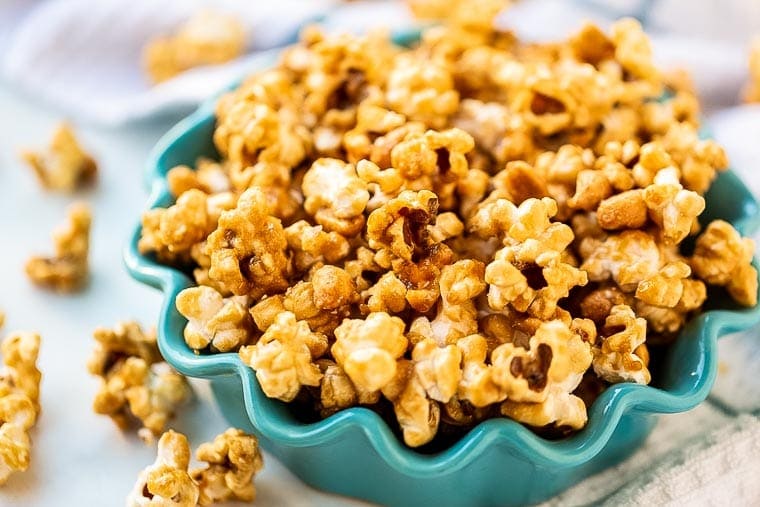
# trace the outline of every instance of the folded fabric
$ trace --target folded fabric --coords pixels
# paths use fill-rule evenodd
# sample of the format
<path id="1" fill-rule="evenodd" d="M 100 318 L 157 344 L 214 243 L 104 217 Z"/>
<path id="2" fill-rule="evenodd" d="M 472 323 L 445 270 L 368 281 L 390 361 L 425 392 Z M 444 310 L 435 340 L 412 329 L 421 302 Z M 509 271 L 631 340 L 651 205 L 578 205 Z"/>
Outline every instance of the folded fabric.
<path id="1" fill-rule="evenodd" d="M 18 26 L 7 43 L 2 64 L 3 75 L 18 87 L 61 110 L 69 117 L 107 125 L 114 125 L 162 112 L 185 112 L 243 75 L 262 57 L 256 52 L 294 42 L 303 23 L 313 20 L 336 0 L 253 2 L 168 0 L 157 2 L 150 0 L 114 0 L 99 2 L 84 0 L 50 0 L 33 9 L 20 2 L 16 9 L 3 13 L 4 21 L 0 26 Z M 141 50 L 151 38 L 168 33 L 203 7 L 235 15 L 244 25 L 248 34 L 248 54 L 228 64 L 194 69 L 156 86 L 151 85 L 141 68 Z"/>
<path id="2" fill-rule="evenodd" d="M 760 418 L 744 414 L 727 426 L 716 431 L 680 452 L 671 455 L 606 500 L 602 505 L 620 507 L 646 505 L 669 506 L 698 505 L 759 505 L 760 496 Z"/>
<path id="3" fill-rule="evenodd" d="M 341 3 L 336 0 L 280 0 L 276 2 L 236 2 L 232 0 L 114 0 L 99 2 L 84 0 L 50 0 L 33 9 L 29 0 L 10 0 L 8 6 L 0 9 L 0 29 L 6 39 L 1 65 L 4 77 L 20 88 L 54 106 L 70 117 L 106 125 L 116 125 L 162 113 L 186 113 L 200 102 L 236 81 L 261 64 L 260 51 L 292 42 L 302 24 L 319 19 L 328 30 L 365 31 L 371 27 L 383 26 L 392 30 L 411 26 L 414 22 L 402 1 L 365 1 Z M 204 6 L 231 13 L 243 22 L 249 34 L 248 54 L 228 64 L 193 69 L 156 86 L 151 86 L 140 66 L 140 51 L 150 38 L 170 31 Z M 746 74 L 746 48 L 744 42 L 697 38 L 662 31 L 651 34 L 657 62 L 664 67 L 684 67 L 692 72 L 698 89 L 708 109 L 734 103 Z M 504 13 L 498 21 L 528 39 L 558 39 L 577 29 L 586 18 L 605 25 L 620 15 L 641 14 L 644 0 L 625 0 L 603 3 L 589 1 L 535 0 L 518 3 Z"/>

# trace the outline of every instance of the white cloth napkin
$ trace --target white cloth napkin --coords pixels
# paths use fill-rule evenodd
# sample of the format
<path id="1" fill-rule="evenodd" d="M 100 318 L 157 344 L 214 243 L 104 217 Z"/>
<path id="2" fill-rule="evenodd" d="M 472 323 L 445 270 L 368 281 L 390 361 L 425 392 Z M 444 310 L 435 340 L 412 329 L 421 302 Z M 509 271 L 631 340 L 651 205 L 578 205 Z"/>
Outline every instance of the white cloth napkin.
<path id="1" fill-rule="evenodd" d="M 337 0 L 279 0 L 275 2 L 235 2 L 231 0 L 115 0 L 94 2 L 86 0 L 6 0 L 0 10 L 0 68 L 5 78 L 24 91 L 46 101 L 73 119 L 113 126 L 161 114 L 181 114 L 245 74 L 266 49 L 291 42 L 301 24 L 320 16 L 327 29 L 360 31 L 382 24 L 394 30 L 414 23 L 402 3 L 369 1 L 338 5 Z M 663 417 L 649 441 L 628 461 L 588 479 L 550 501 L 546 505 L 574 505 L 604 502 L 609 505 L 760 505 L 760 420 L 745 413 L 760 415 L 760 331 L 756 329 L 720 340 L 721 367 L 711 399 L 690 413 Z M 650 30 L 658 63 L 665 67 L 681 66 L 692 72 L 715 136 L 727 149 L 735 169 L 755 192 L 760 194 L 760 173 L 754 168 L 760 157 L 760 106 L 725 107 L 736 102 L 746 75 L 747 42 L 752 31 L 760 32 L 760 3 L 749 0 L 686 2 L 679 0 L 632 0 L 586 1 L 535 0 L 519 3 L 500 17 L 500 22 L 516 29 L 520 36 L 530 39 L 562 38 L 587 18 L 605 24 L 618 15 L 639 15 Z M 152 88 L 140 70 L 140 50 L 149 38 L 167 31 L 202 6 L 211 6 L 237 15 L 249 29 L 248 54 L 229 64 L 192 70 Z"/>

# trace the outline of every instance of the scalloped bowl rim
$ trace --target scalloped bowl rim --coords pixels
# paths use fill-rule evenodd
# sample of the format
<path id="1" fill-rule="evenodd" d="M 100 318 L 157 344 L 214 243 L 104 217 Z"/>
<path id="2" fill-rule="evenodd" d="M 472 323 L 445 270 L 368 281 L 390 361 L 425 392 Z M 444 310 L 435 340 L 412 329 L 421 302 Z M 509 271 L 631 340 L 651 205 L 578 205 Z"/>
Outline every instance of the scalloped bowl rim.
<path id="1" fill-rule="evenodd" d="M 651 413 L 674 413 L 689 410 L 706 398 L 713 384 L 717 368 L 717 338 L 723 334 L 748 328 L 760 321 L 760 306 L 739 310 L 711 310 L 697 316 L 687 325 L 700 328 L 697 332 L 703 374 L 685 392 L 670 392 L 654 387 L 635 384 L 616 384 L 606 389 L 590 408 L 587 426 L 581 431 L 563 440 L 547 440 L 538 436 L 519 423 L 506 418 L 490 419 L 479 424 L 453 445 L 435 454 L 421 454 L 404 445 L 385 422 L 374 411 L 359 407 L 347 409 L 318 422 L 306 424 L 288 424 L 268 412 L 267 405 L 280 402 L 267 398 L 260 389 L 253 370 L 244 364 L 236 353 L 196 355 L 188 347 L 174 348 L 166 337 L 183 333 L 171 320 L 180 317 L 174 306 L 177 292 L 196 284 L 186 275 L 139 253 L 137 247 L 142 225 L 138 222 L 124 251 L 124 263 L 133 278 L 164 292 L 158 327 L 159 348 L 166 361 L 179 372 L 188 376 L 209 379 L 233 375 L 239 376 L 242 382 L 245 407 L 251 423 L 264 437 L 280 444 L 295 447 L 309 447 L 335 440 L 353 429 L 361 431 L 381 458 L 400 473 L 419 478 L 430 477 L 464 468 L 477 459 L 481 452 L 496 443 L 509 449 L 513 454 L 537 465 L 562 468 L 578 466 L 590 460 L 603 449 L 615 430 L 621 417 L 630 410 Z M 214 113 L 214 98 L 203 104 L 192 114 L 179 122 L 162 137 L 149 155 L 147 175 L 151 190 L 146 209 L 167 205 L 171 200 L 165 177 L 161 172 L 161 161 L 179 139 Z M 760 215 L 746 215 L 733 224 L 745 235 L 753 231 L 760 225 Z"/>

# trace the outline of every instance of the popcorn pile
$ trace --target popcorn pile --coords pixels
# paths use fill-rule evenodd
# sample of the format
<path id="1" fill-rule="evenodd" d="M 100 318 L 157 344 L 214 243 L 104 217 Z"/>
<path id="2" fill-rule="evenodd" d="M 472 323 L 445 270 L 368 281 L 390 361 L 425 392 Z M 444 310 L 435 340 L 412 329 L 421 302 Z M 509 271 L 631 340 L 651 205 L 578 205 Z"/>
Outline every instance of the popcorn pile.
<path id="1" fill-rule="evenodd" d="M 40 344 L 40 338 L 37 334 L 25 332 L 16 332 L 8 335 L 0 345 L 4 367 L 0 372 L 0 485 L 5 484 L 12 472 L 25 471 L 29 467 L 31 455 L 31 442 L 29 432 L 36 422 L 40 411 L 39 398 L 40 371 L 36 367 Z"/>
<path id="2" fill-rule="evenodd" d="M 698 136 L 698 101 L 688 89 L 668 89 L 652 61 L 648 40 L 635 20 L 618 21 L 608 35 L 589 23 L 563 43 L 526 44 L 491 26 L 502 3 L 494 0 L 457 10 L 449 25 L 426 29 L 416 48 L 395 48 L 383 34 L 326 36 L 315 29 L 304 30 L 301 43 L 285 51 L 277 67 L 258 73 L 217 102 L 214 142 L 223 159 L 170 169 L 167 180 L 177 204 L 145 213 L 140 251 L 193 274 L 198 285 L 179 294 L 176 307 L 188 320 L 184 339 L 198 353 L 238 352 L 269 397 L 310 406 L 318 417 L 360 404 L 388 416 L 410 447 L 422 446 L 440 435 L 460 434 L 487 417 L 505 416 L 535 428 L 567 432 L 585 426 L 589 401 L 578 396 L 586 384 L 650 383 L 650 347 L 671 341 L 707 298 L 707 284 L 724 287 L 739 305 L 756 305 L 757 273 L 750 263 L 754 246 L 724 221 L 715 221 L 702 230 L 697 220 L 705 207 L 704 194 L 728 162 L 721 146 Z M 693 255 L 680 251 L 682 241 L 699 233 Z"/>

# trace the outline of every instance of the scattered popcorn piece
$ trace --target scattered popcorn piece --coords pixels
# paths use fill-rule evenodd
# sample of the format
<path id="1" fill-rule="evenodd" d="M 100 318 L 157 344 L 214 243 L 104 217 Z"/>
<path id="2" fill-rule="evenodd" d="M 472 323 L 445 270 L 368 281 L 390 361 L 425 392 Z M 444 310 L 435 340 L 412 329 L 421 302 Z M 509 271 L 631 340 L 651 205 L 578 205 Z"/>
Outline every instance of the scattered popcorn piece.
<path id="1" fill-rule="evenodd" d="M 242 361 L 253 369 L 264 393 L 269 397 L 287 401 L 294 400 L 302 385 L 319 386 L 322 374 L 314 361 L 324 354 L 328 347 L 327 338 L 322 334 L 312 332 L 305 321 L 298 321 L 292 312 L 285 311 L 279 314 L 256 344 L 242 347 L 239 352 Z"/>
<path id="2" fill-rule="evenodd" d="M 198 503 L 203 506 L 230 500 L 237 500 L 250 502 L 254 501 L 256 494 L 253 479 L 263 466 L 263 460 L 257 440 L 255 436 L 247 434 L 240 429 L 230 428 L 223 433 L 215 437 L 213 441 L 200 445 L 196 452 L 196 458 L 207 463 L 208 467 L 191 470 L 190 475 L 198 485 L 199 491 Z"/>
<path id="3" fill-rule="evenodd" d="M 36 365 L 39 352 L 40 338 L 36 333 L 18 332 L 7 336 L 0 345 L 4 367 L 0 372 L 0 486 L 6 483 L 12 472 L 26 471 L 30 463 L 31 449 L 30 429 L 35 425 L 40 410 L 39 403 L 39 386 L 41 374 Z"/>
<path id="4" fill-rule="evenodd" d="M 743 92 L 743 101 L 747 103 L 753 103 L 760 102 L 760 37 L 757 37 L 752 40 L 750 50 L 748 62 L 749 72 L 749 81 L 745 86 Z"/>
<path id="5" fill-rule="evenodd" d="M 241 55 L 245 48 L 245 34 L 241 22 L 235 17 L 218 13 L 208 10 L 204 10 L 196 14 L 185 22 L 178 30 L 175 35 L 155 38 L 147 43 L 143 50 L 143 65 L 147 74 L 155 84 L 171 78 L 178 74 L 194 67 L 224 63 Z"/>
<path id="6" fill-rule="evenodd" d="M 81 289 L 87 281 L 89 274 L 88 256 L 89 250 L 89 237 L 91 221 L 91 214 L 88 206 L 83 203 L 76 203 L 69 208 L 67 223 L 54 231 L 53 236 L 55 256 L 49 257 L 32 256 L 27 262 L 25 268 L 28 277 L 37 285 L 63 292 L 69 292 Z"/>
<path id="7" fill-rule="evenodd" d="M 76 138 L 71 127 L 66 123 L 61 123 L 56 128 L 47 153 L 24 151 L 22 155 L 23 160 L 31 167 L 43 188 L 66 192 L 73 192 L 93 182 L 97 175 L 97 165 L 94 159 L 82 149 Z"/>
<path id="8" fill-rule="evenodd" d="M 729 223 L 721 220 L 712 221 L 702 234 L 698 237 L 695 250 L 691 260 L 691 264 L 697 276 L 709 284 L 714 285 L 725 286 L 732 298 L 739 303 L 745 306 L 754 306 L 757 302 L 758 279 L 757 270 L 751 264 L 755 246 L 751 239 L 742 237 Z"/>
<path id="9" fill-rule="evenodd" d="M 127 507 L 193 507 L 197 505 L 199 500 L 199 487 L 187 471 L 191 457 L 190 448 L 186 437 L 182 434 L 169 430 L 162 435 L 158 442 L 157 458 L 155 462 L 141 471 L 133 488 L 127 497 L 126 502 Z"/>
<path id="10" fill-rule="evenodd" d="M 129 428 L 131 420 L 138 419 L 143 426 L 137 433 L 147 444 L 164 431 L 166 424 L 181 404 L 188 400 L 191 395 L 191 389 L 185 378 L 162 361 L 158 348 L 154 329 L 145 334 L 137 322 L 123 322 L 116 325 L 113 329 L 99 328 L 93 333 L 97 344 L 87 364 L 88 372 L 101 378 L 101 385 L 93 403 L 93 409 L 96 413 L 107 415 L 122 429 Z"/>
<path id="11" fill-rule="evenodd" d="M 628 305 L 617 305 L 612 308 L 601 332 L 600 346 L 594 348 L 593 368 L 598 376 L 611 383 L 628 382 L 633 382 L 641 384 L 648 384 L 651 379 L 651 374 L 647 368 L 648 363 L 640 354 L 645 346 L 647 328 L 645 319 L 636 317 L 634 311 Z"/>
<path id="12" fill-rule="evenodd" d="M 185 342 L 195 351 L 203 350 L 210 345 L 213 351 L 226 352 L 234 350 L 247 343 L 252 335 L 252 323 L 248 311 L 247 296 L 236 296 L 225 298 L 213 288 L 206 286 L 186 288 L 177 295 L 176 304 L 178 311 L 189 320 L 184 331 Z"/>
<path id="13" fill-rule="evenodd" d="M 407 349 L 408 340 L 404 335 L 405 324 L 399 317 L 393 317 L 383 312 L 372 312 L 364 319 L 346 319 L 335 331 L 336 340 L 331 349 L 332 354 L 337 364 L 342 367 L 353 383 L 359 388 L 370 392 L 380 390 L 396 377 L 397 361 Z"/>

